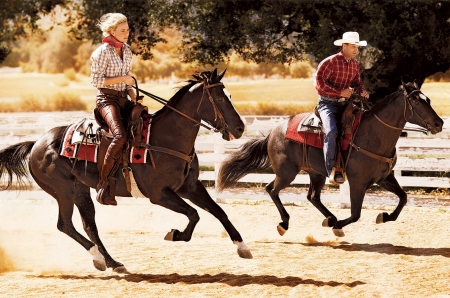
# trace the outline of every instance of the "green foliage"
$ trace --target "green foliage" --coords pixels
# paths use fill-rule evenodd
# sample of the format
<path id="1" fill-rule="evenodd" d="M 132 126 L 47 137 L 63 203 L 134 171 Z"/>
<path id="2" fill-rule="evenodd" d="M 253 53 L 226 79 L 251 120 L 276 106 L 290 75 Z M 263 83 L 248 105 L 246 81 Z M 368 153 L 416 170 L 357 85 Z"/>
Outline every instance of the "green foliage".
<path id="1" fill-rule="evenodd" d="M 26 35 L 27 28 L 35 28 L 39 12 L 46 14 L 59 4 L 67 8 L 67 24 L 71 26 L 71 32 L 78 40 L 100 42 L 101 32 L 95 25 L 100 16 L 108 12 L 123 12 L 128 18 L 131 30 L 130 41 L 133 51 L 145 60 L 152 57 L 152 50 L 158 42 L 165 42 L 162 29 L 174 26 L 183 32 L 180 53 L 183 61 L 197 62 L 201 65 L 216 65 L 230 60 L 234 52 L 246 61 L 259 63 L 292 64 L 305 60 L 307 54 L 315 56 L 316 63 L 339 50 L 332 42 L 340 38 L 345 31 L 359 31 L 361 38 L 369 42 L 370 46 L 360 52 L 360 58 L 363 69 L 362 74 L 365 85 L 372 94 L 372 98 L 377 99 L 396 90 L 402 79 L 406 81 L 414 79 L 421 85 L 427 77 L 438 72 L 446 72 L 450 67 L 450 40 L 447 35 L 450 30 L 450 1 L 381 1 L 375 0 L 353 1 L 332 1 L 264 0 L 245 1 L 241 0 L 153 0 L 119 1 L 99 0 L 70 1 L 56 0 L 24 1 L 5 0 L 0 3 L 0 11 L 4 12 L 4 20 L 0 28 L 0 42 L 6 42 L 8 47 L 18 37 Z M 185 72 L 174 53 L 169 53 L 165 59 L 137 69 L 145 78 L 158 77 L 158 72 Z M 47 48 L 50 53 L 30 54 L 30 61 L 39 69 L 46 67 L 41 63 L 58 51 L 66 51 L 64 47 Z M 292 76 L 305 71 L 300 68 L 295 70 L 275 66 L 283 76 L 287 73 Z M 57 71 L 60 66 L 54 62 L 45 71 Z M 242 68 L 242 71 L 249 71 L 252 67 Z M 77 69 L 86 69 L 75 63 Z M 4 54 L 7 49 L 1 45 Z"/>
<path id="2" fill-rule="evenodd" d="M 44 15 L 51 14 L 53 8 L 58 5 L 62 5 L 67 1 L 63 0 L 2 0 L 0 4 L 1 19 L 0 24 L 0 64 L 4 61 L 11 45 L 13 43 L 19 38 L 31 35 L 31 33 L 36 32 L 38 28 L 36 22 Z"/>

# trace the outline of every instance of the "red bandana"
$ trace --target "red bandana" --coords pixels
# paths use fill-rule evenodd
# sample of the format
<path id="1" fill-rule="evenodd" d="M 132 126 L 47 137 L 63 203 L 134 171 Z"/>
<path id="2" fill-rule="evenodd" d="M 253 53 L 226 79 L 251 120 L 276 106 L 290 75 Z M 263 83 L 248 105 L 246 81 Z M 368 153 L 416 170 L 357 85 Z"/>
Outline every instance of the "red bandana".
<path id="1" fill-rule="evenodd" d="M 108 36 L 102 39 L 102 43 L 108 43 L 110 45 L 114 46 L 116 48 L 121 48 L 124 44 L 124 43 L 119 41 L 114 37 L 111 35 Z"/>

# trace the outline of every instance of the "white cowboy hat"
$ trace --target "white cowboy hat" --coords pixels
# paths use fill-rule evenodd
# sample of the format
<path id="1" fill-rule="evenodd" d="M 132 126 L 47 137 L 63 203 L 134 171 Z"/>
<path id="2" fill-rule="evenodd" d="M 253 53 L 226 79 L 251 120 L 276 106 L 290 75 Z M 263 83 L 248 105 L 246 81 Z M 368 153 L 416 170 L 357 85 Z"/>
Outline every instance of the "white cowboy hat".
<path id="1" fill-rule="evenodd" d="M 345 43 L 356 44 L 354 45 L 362 46 L 366 46 L 368 42 L 364 41 L 360 41 L 359 38 L 359 34 L 356 32 L 345 32 L 343 35 L 342 39 L 337 39 L 339 40 L 334 41 L 334 45 L 339 46 L 340 46 Z"/>

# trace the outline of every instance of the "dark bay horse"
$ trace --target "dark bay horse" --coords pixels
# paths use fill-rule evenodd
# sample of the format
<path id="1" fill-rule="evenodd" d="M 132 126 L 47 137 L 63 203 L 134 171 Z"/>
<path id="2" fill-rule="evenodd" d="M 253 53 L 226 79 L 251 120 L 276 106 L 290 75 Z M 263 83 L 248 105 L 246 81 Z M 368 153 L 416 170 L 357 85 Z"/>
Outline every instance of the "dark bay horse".
<path id="1" fill-rule="evenodd" d="M 152 152 L 155 164 L 155 168 L 150 164 L 130 164 L 137 184 L 140 190 L 151 202 L 187 216 L 189 222 L 183 232 L 175 229 L 166 235 L 165 239 L 175 241 L 189 241 L 196 225 L 200 219 L 197 211 L 181 198 L 187 198 L 196 205 L 214 215 L 223 225 L 233 242 L 238 248 L 238 255 L 244 258 L 252 258 L 251 253 L 239 233 L 229 220 L 222 208 L 215 203 L 199 180 L 199 165 L 194 146 L 201 120 L 209 124 L 217 131 L 221 132 L 224 139 L 240 138 L 245 130 L 245 125 L 231 103 L 230 95 L 221 81 L 225 71 L 218 75 L 216 70 L 193 75 L 194 79 L 189 81 L 169 100 L 167 105 L 153 115 L 149 144 L 174 150 L 187 157 L 190 161 L 162 152 Z M 0 151 L 0 178 L 5 175 L 8 182 L 5 188 L 11 186 L 13 175 L 22 182 L 27 175 L 26 164 L 28 162 L 29 172 L 38 185 L 57 200 L 59 208 L 58 229 L 72 238 L 92 254 L 95 267 L 100 270 L 104 270 L 108 267 L 119 273 L 127 273 L 125 267 L 110 256 L 100 239 L 95 220 L 95 209 L 90 194 L 90 188 L 95 188 L 99 178 L 99 174 L 95 163 L 76 162 L 74 166 L 74 160 L 59 155 L 58 151 L 66 127 L 56 127 L 47 132 L 35 142 L 24 142 L 11 146 Z M 74 205 L 79 209 L 84 229 L 90 240 L 78 233 L 73 226 L 72 217 Z M 127 197 L 132 196 L 127 190 L 122 173 L 122 165 L 116 173 L 118 196 Z M 188 116 L 183 117 L 176 110 Z"/>
<path id="2" fill-rule="evenodd" d="M 334 233 L 338 236 L 344 236 L 342 227 L 359 220 L 365 193 L 370 186 L 377 184 L 399 197 L 399 204 L 391 214 L 382 213 L 377 216 L 376 223 L 382 223 L 396 220 L 407 201 L 407 196 L 398 183 L 392 170 L 396 160 L 396 151 L 395 146 L 406 123 L 417 124 L 433 134 L 442 131 L 443 121 L 435 112 L 431 106 L 430 101 L 418 88 L 416 83 L 401 84 L 398 91 L 388 96 L 374 105 L 370 111 L 363 114 L 359 128 L 353 138 L 353 143 L 346 169 L 350 188 L 351 216 L 343 220 L 339 220 L 322 204 L 320 199 L 321 191 L 325 183 L 327 174 L 322 149 L 307 146 L 309 165 L 304 164 L 302 157 L 303 151 L 303 145 L 289 140 L 285 138 L 288 123 L 292 118 L 274 128 L 266 138 L 253 139 L 244 144 L 238 151 L 231 154 L 223 163 L 219 172 L 218 189 L 222 190 L 232 186 L 241 178 L 249 173 L 272 166 L 273 170 L 276 175 L 275 180 L 266 186 L 266 190 L 279 210 L 282 221 L 277 228 L 280 235 L 284 234 L 288 228 L 290 218 L 279 198 L 279 192 L 291 184 L 303 166 L 309 167 L 310 184 L 307 198 L 326 218 L 322 225 L 326 227 L 332 227 Z"/>

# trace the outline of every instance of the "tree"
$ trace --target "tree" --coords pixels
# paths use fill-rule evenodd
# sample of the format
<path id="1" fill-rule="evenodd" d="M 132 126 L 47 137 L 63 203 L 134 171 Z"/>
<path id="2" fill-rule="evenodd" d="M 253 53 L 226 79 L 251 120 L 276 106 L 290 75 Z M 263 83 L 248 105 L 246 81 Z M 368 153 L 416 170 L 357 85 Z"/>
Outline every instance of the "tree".
<path id="1" fill-rule="evenodd" d="M 68 3 L 66 7 L 70 6 L 68 24 L 72 26 L 72 33 L 79 39 L 100 41 L 101 34 L 95 24 L 102 14 L 109 12 L 122 12 L 128 17 L 131 33 L 130 41 L 133 51 L 145 59 L 152 58 L 151 50 L 157 42 L 165 42 L 158 34 L 163 28 L 175 26 L 183 32 L 182 52 L 184 61 L 196 61 L 202 64 L 216 64 L 222 61 L 227 61 L 234 52 L 248 61 L 260 63 L 272 62 L 293 63 L 304 59 L 306 54 L 313 55 L 318 62 L 339 50 L 332 42 L 340 38 L 345 31 L 358 31 L 362 39 L 368 40 L 370 46 L 361 50 L 362 75 L 365 85 L 372 94 L 372 98 L 377 99 L 396 90 L 402 80 L 416 79 L 421 86 L 425 78 L 440 71 L 445 73 L 450 67 L 450 1 L 376 0 L 352 1 L 348 0 L 334 1 L 262 0 L 134 0 L 81 0 Z M 56 3 L 64 2 L 64 0 L 39 0 L 37 7 L 46 11 Z M 3 14 L 3 8 L 20 1 L 7 0 L 0 5 Z M 33 21 L 37 13 L 28 6 L 21 11 L 29 9 L 33 12 L 29 20 Z M 14 19 L 14 14 L 9 14 L 6 20 Z"/>
<path id="2" fill-rule="evenodd" d="M 363 68 L 362 74 L 365 85 L 373 94 L 374 99 L 381 98 L 397 89 L 402 80 L 417 80 L 421 86 L 425 78 L 439 71 L 444 72 L 450 68 L 450 1 L 384 1 L 374 0 L 352 1 L 334 1 L 256 0 L 252 1 L 236 0 L 173 0 L 158 15 L 152 14 L 152 19 L 162 25 L 168 25 L 168 21 L 175 22 L 184 33 L 183 46 L 187 52 L 185 56 L 186 60 L 213 64 L 226 59 L 233 50 L 246 59 L 258 62 L 276 62 L 291 63 L 301 59 L 306 52 L 315 56 L 317 62 L 339 50 L 333 45 L 333 41 L 340 38 L 345 31 L 358 31 L 363 39 L 368 40 L 370 47 L 361 50 L 361 57 Z"/>
<path id="3" fill-rule="evenodd" d="M 2 0 L 0 3 L 0 63 L 4 61 L 6 57 L 9 53 L 11 44 L 20 38 L 28 35 L 31 33 L 36 31 L 37 27 L 36 23 L 44 14 L 50 14 L 52 10 L 55 6 L 64 4 L 66 0 Z"/>

